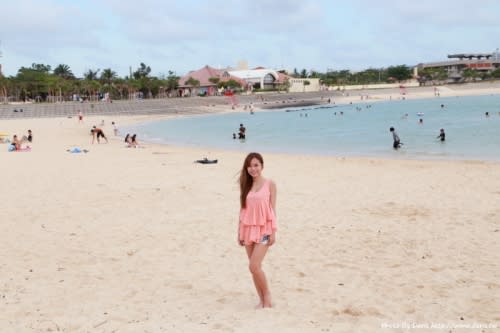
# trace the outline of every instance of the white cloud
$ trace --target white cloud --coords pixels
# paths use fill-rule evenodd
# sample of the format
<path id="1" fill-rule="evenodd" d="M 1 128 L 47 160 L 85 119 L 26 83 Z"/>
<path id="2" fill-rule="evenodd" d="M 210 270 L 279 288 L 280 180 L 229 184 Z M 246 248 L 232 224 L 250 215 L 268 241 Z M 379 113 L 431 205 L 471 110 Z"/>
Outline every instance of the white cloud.
<path id="1" fill-rule="evenodd" d="M 153 73 L 166 72 L 171 69 L 180 74 L 207 64 L 214 66 L 235 65 L 238 60 L 246 59 L 250 66 L 284 66 L 290 68 L 348 68 L 359 69 L 397 64 L 411 64 L 442 59 L 450 52 L 488 52 L 498 47 L 492 37 L 500 34 L 500 27 L 496 24 L 499 5 L 494 0 L 483 0 L 476 5 L 464 0 L 449 1 L 421 0 L 414 2 L 395 0 L 331 2 L 326 0 L 255 0 L 213 1 L 133 0 L 17 0 L 2 5 L 0 13 L 0 39 L 2 43 L 4 69 L 14 74 L 20 66 L 28 66 L 33 62 L 55 65 L 66 62 L 78 76 L 86 69 L 111 67 L 121 75 L 127 75 L 129 66 L 136 67 L 143 61 L 152 67 Z"/>

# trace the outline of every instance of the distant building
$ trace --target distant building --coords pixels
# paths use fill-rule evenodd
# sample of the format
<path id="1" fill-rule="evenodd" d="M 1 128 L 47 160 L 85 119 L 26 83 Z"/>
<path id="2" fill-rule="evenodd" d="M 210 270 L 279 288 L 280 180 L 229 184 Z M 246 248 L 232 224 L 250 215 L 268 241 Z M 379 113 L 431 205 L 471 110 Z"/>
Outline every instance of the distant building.
<path id="1" fill-rule="evenodd" d="M 251 91 L 255 89 L 276 89 L 285 82 L 288 76 L 271 69 L 267 69 L 260 67 L 248 70 L 234 70 L 230 69 L 222 70 L 213 68 L 207 65 L 200 69 L 191 71 L 179 79 L 179 90 L 178 92 L 180 96 L 195 95 L 216 95 L 218 92 L 218 82 L 225 82 L 233 80 L 239 83 L 243 90 Z M 194 80 L 198 81 L 196 86 L 192 84 Z"/>
<path id="2" fill-rule="evenodd" d="M 227 71 L 223 73 L 222 77 L 226 79 L 230 77 L 236 77 L 244 81 L 245 81 L 247 87 L 249 87 L 252 89 L 275 89 L 277 85 L 281 83 L 279 80 L 279 74 L 274 70 L 267 69 L 263 68 L 256 68 L 258 69 L 245 70 Z"/>
<path id="3" fill-rule="evenodd" d="M 229 75 L 223 77 L 224 71 L 210 67 L 207 65 L 200 69 L 191 71 L 179 79 L 179 88 L 178 94 L 181 96 L 188 96 L 205 95 L 212 96 L 218 94 L 218 82 L 231 80 L 235 80 L 243 86 L 245 86 L 246 82 L 236 77 Z M 194 80 L 198 81 L 198 85 L 193 85 L 190 81 L 191 77 Z"/>
<path id="4" fill-rule="evenodd" d="M 209 96 L 216 95 L 220 92 L 218 88 L 218 83 L 233 80 L 237 82 L 241 85 L 242 89 L 250 92 L 256 89 L 265 90 L 282 90 L 287 88 L 291 92 L 305 92 L 320 91 L 321 87 L 318 78 L 294 78 L 275 70 L 262 67 L 258 67 L 253 69 L 240 70 L 226 69 L 216 69 L 207 65 L 197 70 L 191 71 L 179 79 L 179 84 L 178 95 L 183 96 L 207 95 Z M 239 67 L 246 67 L 246 62 L 240 62 Z"/>
<path id="5" fill-rule="evenodd" d="M 470 53 L 454 54 L 448 55 L 448 59 L 454 59 L 440 62 L 422 63 L 416 66 L 419 73 L 424 69 L 429 68 L 433 68 L 438 69 L 443 68 L 446 72 L 450 81 L 460 81 L 464 79 L 463 73 L 465 69 L 472 69 L 477 71 L 480 73 L 488 73 L 500 68 L 500 54 L 497 48 L 497 51 L 492 53 Z"/>
<path id="6" fill-rule="evenodd" d="M 319 78 L 295 78 L 291 77 L 287 80 L 289 80 L 289 92 L 309 92 L 320 91 L 321 87 L 319 80 Z"/>

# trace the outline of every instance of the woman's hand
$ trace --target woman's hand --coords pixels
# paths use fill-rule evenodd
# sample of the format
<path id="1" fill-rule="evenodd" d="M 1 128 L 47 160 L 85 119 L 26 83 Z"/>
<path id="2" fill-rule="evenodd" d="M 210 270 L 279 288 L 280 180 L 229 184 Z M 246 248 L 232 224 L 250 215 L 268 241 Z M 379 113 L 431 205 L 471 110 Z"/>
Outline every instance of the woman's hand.
<path id="1" fill-rule="evenodd" d="M 268 246 L 272 246 L 275 243 L 276 239 L 275 233 L 272 233 L 269 238 L 268 245 Z"/>
<path id="2" fill-rule="evenodd" d="M 237 236 L 237 243 L 241 246 L 245 245 L 244 244 L 244 241 L 239 238 L 239 229 L 241 221 L 238 221 Z"/>

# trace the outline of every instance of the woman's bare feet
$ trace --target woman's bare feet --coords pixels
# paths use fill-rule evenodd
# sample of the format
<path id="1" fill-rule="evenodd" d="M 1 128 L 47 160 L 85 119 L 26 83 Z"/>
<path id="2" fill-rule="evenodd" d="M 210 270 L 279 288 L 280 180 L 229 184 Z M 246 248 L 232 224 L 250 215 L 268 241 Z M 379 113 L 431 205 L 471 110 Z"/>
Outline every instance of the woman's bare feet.
<path id="1" fill-rule="evenodd" d="M 272 306 L 271 299 L 271 295 L 268 293 L 269 294 L 265 294 L 263 298 L 262 307 L 265 308 L 271 308 Z"/>

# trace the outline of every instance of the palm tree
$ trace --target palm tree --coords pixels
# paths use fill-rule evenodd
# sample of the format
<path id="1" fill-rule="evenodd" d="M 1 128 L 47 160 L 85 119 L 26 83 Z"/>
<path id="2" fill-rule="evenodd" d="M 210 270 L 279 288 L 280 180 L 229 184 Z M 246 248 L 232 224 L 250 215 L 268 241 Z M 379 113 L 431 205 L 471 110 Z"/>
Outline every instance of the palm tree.
<path id="1" fill-rule="evenodd" d="M 0 74 L 0 103 L 7 103 L 8 101 L 8 95 L 7 88 L 9 81 L 5 78 Z"/>
<path id="2" fill-rule="evenodd" d="M 102 70 L 102 72 L 100 78 L 100 80 L 108 84 L 110 84 L 118 77 L 116 72 L 109 68 Z"/>
<path id="3" fill-rule="evenodd" d="M 60 64 L 54 69 L 53 74 L 60 77 L 64 79 L 73 79 L 75 78 L 69 66 L 65 64 Z"/>
<path id="4" fill-rule="evenodd" d="M 81 84 L 82 89 L 88 96 L 90 100 L 93 100 L 97 94 L 101 86 L 99 82 L 95 80 L 90 80 L 84 79 L 86 80 L 82 81 L 82 86 Z"/>
<path id="5" fill-rule="evenodd" d="M 88 71 L 83 74 L 85 80 L 90 80 L 90 81 L 99 79 L 98 78 L 98 74 L 100 70 L 101 69 L 93 70 L 89 69 Z"/>

